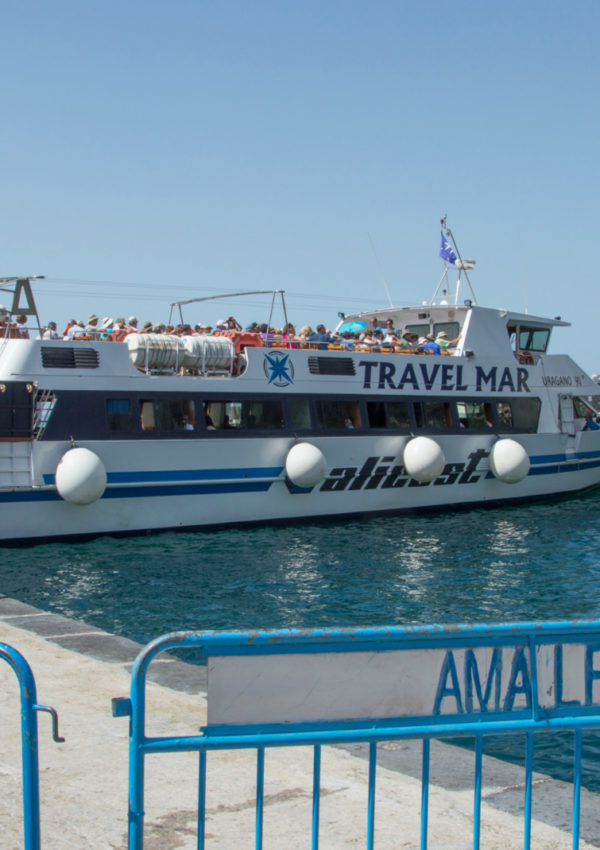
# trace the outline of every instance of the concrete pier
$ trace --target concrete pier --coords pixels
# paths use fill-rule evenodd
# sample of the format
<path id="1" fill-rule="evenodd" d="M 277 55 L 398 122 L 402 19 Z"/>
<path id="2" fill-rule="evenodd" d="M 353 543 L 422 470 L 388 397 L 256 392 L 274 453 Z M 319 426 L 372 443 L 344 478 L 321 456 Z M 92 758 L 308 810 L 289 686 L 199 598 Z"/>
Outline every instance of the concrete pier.
<path id="1" fill-rule="evenodd" d="M 57 708 L 63 744 L 52 742 L 49 717 L 39 714 L 41 825 L 43 850 L 127 850 L 128 719 L 111 717 L 111 698 L 129 695 L 129 672 L 140 645 L 82 623 L 35 609 L 10 598 L 0 597 L 0 640 L 17 648 L 27 659 L 36 678 L 38 702 Z M 190 850 L 196 846 L 198 756 L 192 753 L 147 757 L 145 850 Z M 273 850 L 294 850 L 310 846 L 312 775 L 312 748 L 271 749 L 266 753 L 264 827 L 264 847 Z M 381 850 L 419 847 L 421 742 L 389 742 L 379 746 L 377 778 L 376 847 Z M 254 819 L 256 756 L 252 750 L 208 754 L 207 847 L 231 850 L 254 847 Z M 364 746 L 322 748 L 321 848 L 365 847 L 368 771 Z M 464 850 L 472 845 L 473 755 L 459 748 L 432 741 L 429 829 L 429 850 Z M 206 685 L 204 669 L 175 660 L 156 661 L 150 668 L 148 734 L 194 734 L 206 718 Z M 0 848 L 14 850 L 22 847 L 19 691 L 15 675 L 8 665 L 0 662 Z M 508 850 L 523 847 L 524 770 L 486 757 L 483 778 L 481 848 Z M 572 785 L 534 774 L 532 847 L 555 850 L 571 847 Z M 580 849 L 600 847 L 599 796 L 583 790 Z"/>

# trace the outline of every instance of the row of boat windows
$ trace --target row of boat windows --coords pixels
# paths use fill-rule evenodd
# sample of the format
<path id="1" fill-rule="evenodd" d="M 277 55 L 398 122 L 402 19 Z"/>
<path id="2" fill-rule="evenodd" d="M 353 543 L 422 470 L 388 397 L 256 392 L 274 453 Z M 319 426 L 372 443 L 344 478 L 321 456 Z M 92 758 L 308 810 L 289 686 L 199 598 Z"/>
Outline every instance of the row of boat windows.
<path id="1" fill-rule="evenodd" d="M 289 399 L 285 400 L 261 399 L 236 400 L 142 399 L 135 403 L 128 399 L 106 399 L 108 424 L 111 431 L 125 432 L 139 429 L 150 434 L 165 436 L 172 432 L 193 431 L 275 431 L 289 429 L 295 432 L 320 430 L 329 431 L 375 429 L 409 432 L 416 430 L 447 431 L 470 429 L 493 429 L 500 432 L 535 433 L 537 428 L 541 403 L 539 398 L 528 398 L 507 400 L 411 400 L 395 401 L 327 399 Z"/>

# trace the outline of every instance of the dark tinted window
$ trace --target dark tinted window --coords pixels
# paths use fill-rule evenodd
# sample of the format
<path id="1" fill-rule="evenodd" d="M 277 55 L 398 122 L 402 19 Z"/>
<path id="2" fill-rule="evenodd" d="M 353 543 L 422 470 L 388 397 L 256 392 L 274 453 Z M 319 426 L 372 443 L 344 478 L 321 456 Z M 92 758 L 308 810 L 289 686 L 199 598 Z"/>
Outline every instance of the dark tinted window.
<path id="1" fill-rule="evenodd" d="M 288 403 L 288 408 L 291 427 L 295 430 L 307 430 L 311 428 L 310 406 L 308 400 L 304 399 L 295 400 L 291 399 Z"/>
<path id="2" fill-rule="evenodd" d="M 282 404 L 280 400 L 260 399 L 258 400 L 226 401 L 216 400 L 205 402 L 206 425 L 209 429 L 222 430 L 278 430 L 284 427 Z"/>
<path id="3" fill-rule="evenodd" d="M 458 401 L 456 404 L 458 417 L 461 428 L 478 429 L 493 427 L 493 418 L 492 405 L 486 402 L 472 401 Z"/>
<path id="4" fill-rule="evenodd" d="M 110 430 L 130 430 L 132 422 L 131 415 L 130 403 L 128 399 L 106 399 L 108 422 Z"/>
<path id="5" fill-rule="evenodd" d="M 534 433 L 537 431 L 539 415 L 541 403 L 538 398 L 525 398 L 521 399 L 513 399 L 496 403 L 496 408 L 499 431 L 511 431 L 525 433 Z"/>
<path id="6" fill-rule="evenodd" d="M 450 405 L 444 402 L 415 402 L 414 406 L 417 428 L 425 430 L 436 431 L 449 429 L 453 426 Z"/>
<path id="7" fill-rule="evenodd" d="M 167 400 L 140 400 L 140 407 L 142 430 L 172 431 L 181 430 L 191 430 L 195 428 L 196 420 L 194 402 L 188 399 L 171 399 Z"/>
<path id="8" fill-rule="evenodd" d="M 362 422 L 359 403 L 354 401 L 316 401 L 318 424 L 325 429 L 349 429 L 362 427 Z"/>
<path id="9" fill-rule="evenodd" d="M 409 405 L 404 402 L 386 402 L 375 401 L 367 403 L 367 409 L 370 428 L 395 429 L 406 431 L 410 430 L 410 426 Z"/>

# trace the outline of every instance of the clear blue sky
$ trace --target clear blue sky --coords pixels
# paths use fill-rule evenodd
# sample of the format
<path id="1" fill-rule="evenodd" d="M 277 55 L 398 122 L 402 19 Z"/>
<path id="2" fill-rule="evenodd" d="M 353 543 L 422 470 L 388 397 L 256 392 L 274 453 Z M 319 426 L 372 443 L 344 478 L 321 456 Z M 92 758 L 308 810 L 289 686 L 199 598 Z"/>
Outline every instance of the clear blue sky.
<path id="1" fill-rule="evenodd" d="M 600 298 L 597 276 L 597 211 L 600 193 L 598 108 L 600 4 L 597 0 L 556 3 L 508 0 L 504 3 L 370 0 L 163 0 L 55 0 L 1 5 L 3 43 L 1 163 L 2 191 L 0 275 L 46 274 L 37 289 L 42 321 L 136 314 L 141 320 L 166 321 L 172 300 L 249 289 L 284 289 L 292 321 L 335 325 L 338 313 L 386 305 L 385 280 L 397 305 L 429 299 L 440 277 L 439 218 L 446 213 L 463 255 L 478 260 L 471 278 L 479 303 L 565 318 L 574 327 L 556 332 L 551 350 L 569 352 L 590 372 L 600 372 L 600 353 L 595 351 Z M 185 320 L 212 322 L 233 312 L 244 323 L 267 319 L 269 299 L 203 305 L 187 312 Z"/>

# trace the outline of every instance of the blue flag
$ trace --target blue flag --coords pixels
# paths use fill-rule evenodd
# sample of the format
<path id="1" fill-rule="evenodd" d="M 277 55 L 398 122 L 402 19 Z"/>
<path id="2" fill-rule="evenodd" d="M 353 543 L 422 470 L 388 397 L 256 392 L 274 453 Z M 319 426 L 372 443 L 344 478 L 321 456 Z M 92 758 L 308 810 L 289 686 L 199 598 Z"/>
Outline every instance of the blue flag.
<path id="1" fill-rule="evenodd" d="M 448 241 L 442 231 L 441 238 L 441 244 L 440 255 L 443 260 L 450 264 L 455 265 L 457 264 L 457 257 L 453 251 Z"/>

